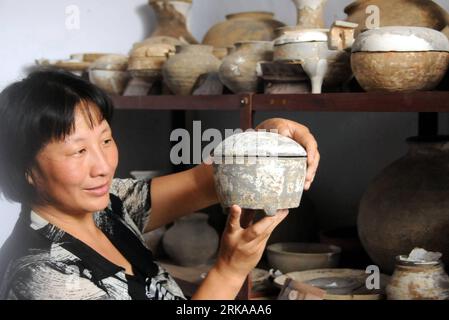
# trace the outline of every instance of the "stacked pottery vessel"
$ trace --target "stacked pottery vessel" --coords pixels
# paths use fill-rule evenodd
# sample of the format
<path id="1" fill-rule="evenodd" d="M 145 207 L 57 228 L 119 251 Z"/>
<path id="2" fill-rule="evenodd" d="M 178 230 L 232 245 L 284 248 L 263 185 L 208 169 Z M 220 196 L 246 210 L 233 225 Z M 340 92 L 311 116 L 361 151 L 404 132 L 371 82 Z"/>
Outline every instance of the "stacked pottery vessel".
<path id="1" fill-rule="evenodd" d="M 202 82 L 206 81 L 209 76 L 216 75 L 221 62 L 217 57 L 213 55 L 213 47 L 206 45 L 183 45 L 176 47 L 176 54 L 169 59 L 164 65 L 162 70 L 164 82 L 175 95 L 191 95 L 195 89 L 201 86 Z"/>
<path id="2" fill-rule="evenodd" d="M 259 63 L 262 61 L 271 61 L 273 57 L 273 46 L 272 42 L 266 41 L 248 41 L 244 42 L 240 42 L 235 45 L 235 50 L 231 54 L 224 58 L 219 70 L 220 81 L 234 93 L 250 92 L 257 92 L 258 88 L 260 84 L 258 70 L 260 67 Z"/>

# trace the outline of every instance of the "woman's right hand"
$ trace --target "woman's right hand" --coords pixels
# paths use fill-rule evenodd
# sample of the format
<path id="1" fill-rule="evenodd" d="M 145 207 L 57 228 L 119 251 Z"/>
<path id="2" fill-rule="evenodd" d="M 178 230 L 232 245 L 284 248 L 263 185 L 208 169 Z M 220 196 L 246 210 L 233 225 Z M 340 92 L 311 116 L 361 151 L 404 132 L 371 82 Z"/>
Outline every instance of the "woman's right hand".
<path id="1" fill-rule="evenodd" d="M 224 299 L 228 300 L 236 297 L 249 273 L 254 269 L 261 258 L 268 240 L 272 232 L 276 227 L 288 214 L 288 210 L 279 210 L 275 216 L 266 217 L 254 224 L 246 228 L 241 227 L 241 219 L 242 209 L 235 205 L 230 208 L 228 220 L 221 242 L 219 253 L 216 264 L 209 272 L 207 276 L 198 290 L 192 297 L 192 299 Z"/>

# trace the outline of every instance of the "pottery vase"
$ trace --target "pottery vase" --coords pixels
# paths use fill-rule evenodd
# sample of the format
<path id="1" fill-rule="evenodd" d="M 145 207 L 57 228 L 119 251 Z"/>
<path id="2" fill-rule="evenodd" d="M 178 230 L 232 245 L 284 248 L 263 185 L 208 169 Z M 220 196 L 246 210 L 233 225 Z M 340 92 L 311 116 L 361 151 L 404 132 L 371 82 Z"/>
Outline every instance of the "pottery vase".
<path id="1" fill-rule="evenodd" d="M 292 0 L 296 6 L 298 14 L 297 17 L 297 25 L 302 28 L 324 28 L 325 26 L 323 13 L 327 0 Z"/>
<path id="2" fill-rule="evenodd" d="M 182 41 L 185 43 L 196 44 L 198 42 L 189 31 L 187 25 L 188 15 L 192 4 L 192 0 L 150 0 L 150 4 L 155 12 L 158 22 L 156 29 L 152 32 L 151 37 L 164 36 L 172 37 Z"/>
<path id="3" fill-rule="evenodd" d="M 170 57 L 163 67 L 162 72 L 164 81 L 169 88 L 174 94 L 186 96 L 192 94 L 193 90 L 201 85 L 201 83 L 207 79 L 209 75 L 217 73 L 220 65 L 220 60 L 213 55 L 213 47 L 205 45 L 184 45 L 178 47 L 175 55 Z"/>
<path id="4" fill-rule="evenodd" d="M 375 264 L 379 266 L 382 271 L 390 273 L 394 270 L 396 256 L 410 251 L 417 246 L 428 250 L 441 252 L 443 256 L 443 262 L 447 265 L 449 261 L 449 238 L 447 232 L 449 225 L 449 137 L 412 138 L 408 139 L 409 149 L 407 154 L 384 169 L 371 183 L 364 194 L 360 204 L 358 219 L 358 227 L 360 239 L 365 249 Z"/>
<path id="5" fill-rule="evenodd" d="M 234 45 L 235 43 L 243 41 L 272 41 L 275 37 L 275 30 L 286 25 L 274 19 L 274 14 L 269 12 L 243 12 L 227 15 L 226 17 L 226 21 L 216 24 L 208 31 L 203 40 L 203 44 L 212 45 L 218 48 L 226 48 Z"/>
<path id="6" fill-rule="evenodd" d="M 257 92 L 258 87 L 260 83 L 257 70 L 261 61 L 271 61 L 273 56 L 273 46 L 272 42 L 264 41 L 250 41 L 237 43 L 235 51 L 224 59 L 219 70 L 219 75 L 221 82 L 233 92 L 238 93 L 246 92 L 253 93 Z"/>
<path id="7" fill-rule="evenodd" d="M 207 221 L 208 217 L 205 213 L 195 213 L 177 220 L 172 227 L 168 229 L 163 238 L 162 242 L 164 250 L 173 262 L 182 266 L 194 266 L 206 264 L 214 257 L 217 251 L 219 243 L 219 237 L 214 228 L 209 225 Z"/>
<path id="8" fill-rule="evenodd" d="M 439 31 L 445 28 L 448 22 L 447 13 L 445 10 L 433 1 L 429 0 L 358 0 L 347 6 L 344 11 L 348 16 L 347 20 L 360 24 L 356 32 L 357 34 L 361 31 L 378 27 L 391 26 L 410 26 L 431 28 Z M 378 8 L 378 11 L 374 11 L 368 6 L 376 6 L 371 8 Z"/>

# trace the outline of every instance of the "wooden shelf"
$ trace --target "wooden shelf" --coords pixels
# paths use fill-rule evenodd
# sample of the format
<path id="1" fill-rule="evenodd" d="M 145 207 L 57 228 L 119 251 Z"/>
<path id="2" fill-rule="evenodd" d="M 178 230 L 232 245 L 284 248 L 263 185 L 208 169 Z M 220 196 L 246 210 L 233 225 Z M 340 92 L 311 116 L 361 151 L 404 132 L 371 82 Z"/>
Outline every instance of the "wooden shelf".
<path id="1" fill-rule="evenodd" d="M 138 110 L 208 110 L 239 110 L 242 103 L 242 99 L 245 99 L 246 95 L 215 95 L 193 96 L 182 96 L 167 95 L 163 96 L 113 96 L 112 99 L 117 109 Z"/>
<path id="2" fill-rule="evenodd" d="M 325 112 L 449 112 L 449 91 L 433 91 L 429 92 L 397 93 L 327 93 L 315 95 L 314 94 L 294 95 L 255 95 L 252 102 L 254 111 L 270 111 L 274 110 L 283 111 L 302 111 Z"/>
<path id="3" fill-rule="evenodd" d="M 397 93 L 337 93 L 285 95 L 242 94 L 238 95 L 194 96 L 116 96 L 112 98 L 117 109 L 138 110 L 220 110 L 227 111 L 240 110 L 249 105 L 252 111 L 295 111 L 318 112 L 449 112 L 449 91 L 431 91 L 427 92 Z"/>

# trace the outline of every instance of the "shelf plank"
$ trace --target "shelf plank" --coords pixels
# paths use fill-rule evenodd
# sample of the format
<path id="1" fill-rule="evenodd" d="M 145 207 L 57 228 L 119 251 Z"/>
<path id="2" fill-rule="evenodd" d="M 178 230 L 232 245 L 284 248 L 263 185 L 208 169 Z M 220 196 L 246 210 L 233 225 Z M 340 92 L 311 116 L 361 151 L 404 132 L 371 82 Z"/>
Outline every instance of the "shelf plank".
<path id="1" fill-rule="evenodd" d="M 430 92 L 394 93 L 369 93 L 365 92 L 359 93 L 330 93 L 316 94 L 288 95 L 254 95 L 252 99 L 254 111 L 302 111 L 325 112 L 449 112 L 449 91 L 432 91 Z"/>
<path id="2" fill-rule="evenodd" d="M 251 111 L 296 111 L 319 112 L 449 112 L 449 91 L 429 91 L 427 92 L 395 93 L 334 93 L 312 94 L 287 94 L 271 95 L 257 94 L 252 96 L 249 94 L 231 95 L 177 96 L 112 96 L 113 101 L 117 109 L 140 110 L 227 110 L 241 110 L 247 105 L 246 101 L 251 100 Z"/>
<path id="3" fill-rule="evenodd" d="M 216 110 L 239 110 L 244 104 L 243 99 L 248 95 L 214 95 L 192 96 L 174 96 L 166 95 L 164 96 L 112 96 L 113 103 L 117 109 L 136 110 Z"/>

